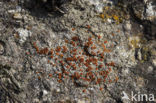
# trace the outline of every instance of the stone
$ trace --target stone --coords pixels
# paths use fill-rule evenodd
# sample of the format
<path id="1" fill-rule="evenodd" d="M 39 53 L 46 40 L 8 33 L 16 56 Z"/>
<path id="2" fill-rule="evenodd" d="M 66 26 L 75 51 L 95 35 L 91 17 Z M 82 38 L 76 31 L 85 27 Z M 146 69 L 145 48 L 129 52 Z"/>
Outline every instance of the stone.
<path id="1" fill-rule="evenodd" d="M 17 31 L 19 35 L 21 44 L 22 43 L 23 43 L 27 40 L 28 39 L 26 38 L 31 36 L 31 32 L 29 30 L 20 28 L 18 29 L 17 30 Z"/>
<path id="2" fill-rule="evenodd" d="M 148 73 L 152 73 L 153 72 L 153 68 L 154 67 L 150 66 L 148 68 Z"/>
<path id="3" fill-rule="evenodd" d="M 156 59 L 153 59 L 152 62 L 155 67 L 156 67 Z"/>
<path id="4" fill-rule="evenodd" d="M 155 15 L 153 7 L 155 7 L 152 3 L 148 5 L 149 1 L 153 2 L 155 0 L 147 0 L 144 2 L 140 2 L 143 0 L 64 0 L 6 0 L 1 0 L 0 5 L 0 103 L 4 103 L 8 101 L 12 103 L 21 103 L 25 102 L 30 103 L 56 103 L 60 102 L 71 103 L 71 102 L 78 103 L 129 103 L 129 101 L 122 100 L 122 92 L 128 93 L 128 97 L 131 91 L 143 93 L 147 93 L 154 92 L 155 82 L 155 68 L 156 64 L 155 51 L 155 43 L 152 47 L 151 39 L 144 42 L 141 41 L 147 38 L 144 37 L 151 34 L 149 33 L 156 34 L 153 32 L 155 23 L 145 17 Z M 61 12 L 64 8 L 68 10 L 63 16 Z M 148 8 L 144 8 L 146 4 Z M 144 63 L 140 61 L 144 59 Z M 51 10 L 52 8 L 58 10 Z M 146 83 L 147 80 L 150 84 Z M 72 1 L 69 3 L 66 1 Z M 148 33 L 146 30 L 148 27 Z"/>
<path id="5" fill-rule="evenodd" d="M 131 30 L 131 26 L 132 26 L 129 20 L 127 23 L 126 21 L 125 28 L 128 32 L 129 31 Z"/>
<path id="6" fill-rule="evenodd" d="M 154 9 L 156 6 L 151 3 L 153 2 L 149 2 L 148 4 L 147 2 L 146 15 L 147 15 L 146 18 L 150 20 L 154 20 L 152 19 L 156 18 L 156 10 Z"/>
<path id="7" fill-rule="evenodd" d="M 19 13 L 14 13 L 13 18 L 19 20 L 23 19 L 22 18 L 22 15 Z"/>
<path id="8" fill-rule="evenodd" d="M 3 54 L 5 49 L 4 46 L 4 42 L 0 41 L 0 55 L 2 55 Z"/>

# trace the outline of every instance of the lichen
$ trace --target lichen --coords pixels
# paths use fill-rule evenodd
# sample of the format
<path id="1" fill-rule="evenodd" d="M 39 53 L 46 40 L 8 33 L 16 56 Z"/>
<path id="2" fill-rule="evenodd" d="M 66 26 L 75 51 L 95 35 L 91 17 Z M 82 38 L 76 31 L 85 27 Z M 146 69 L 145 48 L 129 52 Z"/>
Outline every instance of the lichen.
<path id="1" fill-rule="evenodd" d="M 102 40 L 102 37 L 98 36 L 94 37 L 88 37 L 85 42 L 81 42 L 81 38 L 78 37 L 78 36 L 74 36 L 69 39 L 65 39 L 63 45 L 56 45 L 58 46 L 52 48 L 46 47 L 40 47 L 36 42 L 32 43 L 36 53 L 35 55 L 48 57 L 46 58 L 48 59 L 47 64 L 48 64 L 54 68 L 48 72 L 48 74 L 41 71 L 36 72 L 37 76 L 39 80 L 42 79 L 43 74 L 50 79 L 50 78 L 54 78 L 56 79 L 58 83 L 62 83 L 66 81 L 66 80 L 70 80 L 73 81 L 74 85 L 77 86 L 84 87 L 88 87 L 92 85 L 97 85 L 107 83 L 114 83 L 118 81 L 118 78 L 114 72 L 113 72 L 116 65 L 114 61 L 106 61 L 107 57 L 107 55 L 111 52 L 111 48 L 108 48 L 108 41 L 106 40 Z M 87 26 L 87 30 L 88 29 L 92 28 L 88 25 Z M 99 87 L 100 91 L 103 91 L 102 87 Z"/>
<path id="2" fill-rule="evenodd" d="M 118 6 L 114 6 L 110 7 L 106 6 L 103 8 L 103 11 L 100 15 L 99 13 L 99 17 L 103 19 L 104 23 L 105 22 L 109 21 L 107 20 L 110 19 L 116 23 L 117 24 L 121 23 L 125 20 L 129 19 L 129 18 L 128 14 L 124 12 L 124 8 L 122 11 L 121 8 L 117 7 Z"/>

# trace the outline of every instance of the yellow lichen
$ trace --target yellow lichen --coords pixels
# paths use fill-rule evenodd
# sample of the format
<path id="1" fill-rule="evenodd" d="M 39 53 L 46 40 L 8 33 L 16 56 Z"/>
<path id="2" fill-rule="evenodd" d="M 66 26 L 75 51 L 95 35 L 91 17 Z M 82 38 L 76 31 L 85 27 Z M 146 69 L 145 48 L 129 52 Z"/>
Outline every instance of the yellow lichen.
<path id="1" fill-rule="evenodd" d="M 109 7 L 107 6 L 103 8 L 103 13 L 98 16 L 103 19 L 104 23 L 105 22 L 109 19 L 113 19 L 114 20 L 116 24 L 122 23 L 124 19 L 128 19 L 128 15 L 122 10 L 120 9 L 122 8 L 114 7 Z"/>
<path id="2" fill-rule="evenodd" d="M 128 41 L 129 39 L 129 45 L 132 49 L 139 48 L 141 45 L 140 41 L 141 41 L 139 36 L 131 36 L 133 37 L 129 37 Z"/>

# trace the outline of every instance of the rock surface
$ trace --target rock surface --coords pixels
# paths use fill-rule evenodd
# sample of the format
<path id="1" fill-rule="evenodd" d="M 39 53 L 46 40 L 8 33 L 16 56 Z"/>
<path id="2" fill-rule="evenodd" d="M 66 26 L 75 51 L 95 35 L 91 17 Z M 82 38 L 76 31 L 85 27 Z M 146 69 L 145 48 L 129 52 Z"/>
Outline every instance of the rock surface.
<path id="1" fill-rule="evenodd" d="M 131 99 L 132 93 L 141 94 L 152 94 L 156 96 L 156 22 L 156 4 L 155 0 L 76 0 L 2 0 L 0 3 L 0 103 L 131 103 L 135 101 Z M 130 98 L 128 99 L 123 97 L 126 95 Z M 156 101 L 156 97 L 152 102 Z M 146 98 L 142 101 L 146 102 Z"/>

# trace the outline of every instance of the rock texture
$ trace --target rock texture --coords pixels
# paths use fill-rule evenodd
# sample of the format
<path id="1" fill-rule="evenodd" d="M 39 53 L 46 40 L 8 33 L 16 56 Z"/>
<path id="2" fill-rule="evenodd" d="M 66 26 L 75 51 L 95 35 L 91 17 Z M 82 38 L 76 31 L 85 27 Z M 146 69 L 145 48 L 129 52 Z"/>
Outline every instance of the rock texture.
<path id="1" fill-rule="evenodd" d="M 132 92 L 138 94 L 151 94 L 156 96 L 156 25 L 156 4 L 155 0 L 76 0 L 1 0 L 0 3 L 0 103 L 131 103 L 139 101 L 137 97 L 135 101 L 131 98 Z M 143 98 L 142 102 L 149 102 L 149 98 Z M 153 102 L 156 102 L 156 98 L 152 98 Z M 124 98 L 125 94 L 130 98 Z"/>

